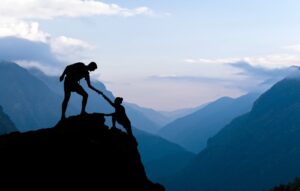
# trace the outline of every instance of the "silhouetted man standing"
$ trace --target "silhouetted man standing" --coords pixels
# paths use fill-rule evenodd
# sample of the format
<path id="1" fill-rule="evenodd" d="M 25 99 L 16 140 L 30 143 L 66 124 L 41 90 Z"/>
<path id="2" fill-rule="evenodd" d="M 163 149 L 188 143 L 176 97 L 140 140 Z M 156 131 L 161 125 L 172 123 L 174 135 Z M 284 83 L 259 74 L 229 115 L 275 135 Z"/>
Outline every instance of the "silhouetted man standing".
<path id="1" fill-rule="evenodd" d="M 64 99 L 62 105 L 62 114 L 61 119 L 65 119 L 65 115 L 69 99 L 70 99 L 71 93 L 71 92 L 75 92 L 79 94 L 83 97 L 82 101 L 82 105 L 81 114 L 85 114 L 86 113 L 85 109 L 87 103 L 88 95 L 84 89 L 80 86 L 79 81 L 83 78 L 85 78 L 89 88 L 90 88 L 98 93 L 102 92 L 98 90 L 93 87 L 90 82 L 89 71 L 93 71 L 97 69 L 97 64 L 94 62 L 89 63 L 91 64 L 86 65 L 83 63 L 79 62 L 67 66 L 64 71 L 60 77 L 60 81 L 64 81 L 64 94 L 65 92 Z"/>

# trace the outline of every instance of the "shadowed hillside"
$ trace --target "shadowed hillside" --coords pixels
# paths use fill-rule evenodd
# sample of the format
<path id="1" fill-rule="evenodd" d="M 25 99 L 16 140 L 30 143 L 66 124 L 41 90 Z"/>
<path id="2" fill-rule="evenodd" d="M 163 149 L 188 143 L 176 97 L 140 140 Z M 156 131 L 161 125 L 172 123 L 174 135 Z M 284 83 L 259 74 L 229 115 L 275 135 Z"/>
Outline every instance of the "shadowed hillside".
<path id="1" fill-rule="evenodd" d="M 158 136 L 150 134 L 146 132 L 133 128 L 134 134 L 137 139 L 139 143 L 139 150 L 142 156 L 143 163 L 144 163 L 147 174 L 151 179 L 159 182 L 164 183 L 166 178 L 171 176 L 178 171 L 185 167 L 196 155 L 186 150 L 180 146 L 176 144 L 170 142 Z"/>
<path id="2" fill-rule="evenodd" d="M 47 185 L 58 186 L 71 186 L 67 188 L 75 188 L 82 186 L 96 190 L 123 190 L 156 191 L 165 190 L 161 185 L 152 183 L 147 177 L 136 146 L 126 133 L 119 130 L 111 130 L 104 124 L 105 120 L 102 114 L 88 114 L 90 115 L 70 117 L 59 123 L 53 128 L 45 129 L 23 133 L 13 133 L 6 135 L 0 137 L 0 143 L 1 161 L 10 168 L 1 170 L 3 174 L 8 170 L 11 174 L 14 169 L 19 177 L 13 179 L 27 179 Z M 30 176 L 26 175 L 30 171 Z"/>
<path id="3" fill-rule="evenodd" d="M 159 135 L 160 135 L 168 140 L 178 144 L 182 146 L 188 150 L 193 152 L 198 153 L 206 147 L 207 140 L 215 135 L 223 128 L 233 119 L 241 115 L 250 111 L 253 103 L 257 98 L 260 95 L 256 93 L 250 93 L 243 96 L 234 99 L 229 97 L 224 97 L 206 105 L 206 106 L 191 114 L 176 120 L 164 127 L 159 131 Z"/>
<path id="4" fill-rule="evenodd" d="M 186 190 L 201 191 L 254 191 L 267 190 L 279 184 L 287 182 L 295 177 L 300 176 L 300 109 L 300 79 L 286 79 L 279 82 L 257 99 L 251 112 L 235 119 L 215 136 L 209 140 L 207 146 L 188 167 L 175 176 L 168 185 L 171 191 L 182 191 Z"/>

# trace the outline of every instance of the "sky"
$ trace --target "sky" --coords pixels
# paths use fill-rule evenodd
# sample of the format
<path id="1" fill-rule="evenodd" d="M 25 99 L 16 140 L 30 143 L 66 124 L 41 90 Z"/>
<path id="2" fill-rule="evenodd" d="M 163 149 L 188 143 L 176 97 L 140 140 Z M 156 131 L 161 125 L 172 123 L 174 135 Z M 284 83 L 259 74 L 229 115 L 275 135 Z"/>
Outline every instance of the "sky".
<path id="1" fill-rule="evenodd" d="M 14 61 L 25 67 L 37 67 L 49 75 L 60 75 L 66 65 L 80 61 L 87 64 L 93 60 L 100 66 L 96 71 L 91 73 L 93 79 L 101 81 L 114 95 L 123 97 L 125 101 L 158 110 L 172 110 L 195 107 L 217 99 L 223 96 L 237 97 L 246 93 L 266 88 L 288 75 L 293 65 L 300 65 L 300 17 L 300 0 L 190 0 L 186 1 L 178 0 L 105 0 L 0 0 L 0 59 Z"/>

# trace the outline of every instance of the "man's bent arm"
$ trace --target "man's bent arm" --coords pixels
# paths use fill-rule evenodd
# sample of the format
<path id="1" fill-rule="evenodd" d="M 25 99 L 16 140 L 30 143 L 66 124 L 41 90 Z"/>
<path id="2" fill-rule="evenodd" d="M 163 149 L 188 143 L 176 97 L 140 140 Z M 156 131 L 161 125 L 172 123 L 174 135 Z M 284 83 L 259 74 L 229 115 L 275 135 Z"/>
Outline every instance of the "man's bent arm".
<path id="1" fill-rule="evenodd" d="M 60 81 L 63 81 L 66 74 L 66 72 L 67 68 L 66 67 L 63 73 L 62 73 L 60 77 Z"/>

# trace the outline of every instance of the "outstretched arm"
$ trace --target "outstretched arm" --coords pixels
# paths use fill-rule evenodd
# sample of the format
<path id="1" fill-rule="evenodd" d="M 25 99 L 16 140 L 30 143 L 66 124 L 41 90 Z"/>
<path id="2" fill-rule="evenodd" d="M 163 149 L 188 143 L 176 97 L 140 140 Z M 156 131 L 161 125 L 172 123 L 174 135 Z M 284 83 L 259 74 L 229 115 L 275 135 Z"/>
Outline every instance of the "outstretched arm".
<path id="1" fill-rule="evenodd" d="M 103 97 L 110 105 L 114 107 L 114 103 L 105 95 L 101 92 L 100 93 Z"/>
<path id="2" fill-rule="evenodd" d="M 108 114 L 104 114 L 104 116 L 113 116 L 114 114 L 115 113 L 110 113 Z"/>
<path id="3" fill-rule="evenodd" d="M 85 78 L 88 86 L 89 88 L 100 94 L 101 92 L 102 94 L 102 92 L 98 90 L 91 85 L 90 78 L 91 77 L 87 76 Z"/>

